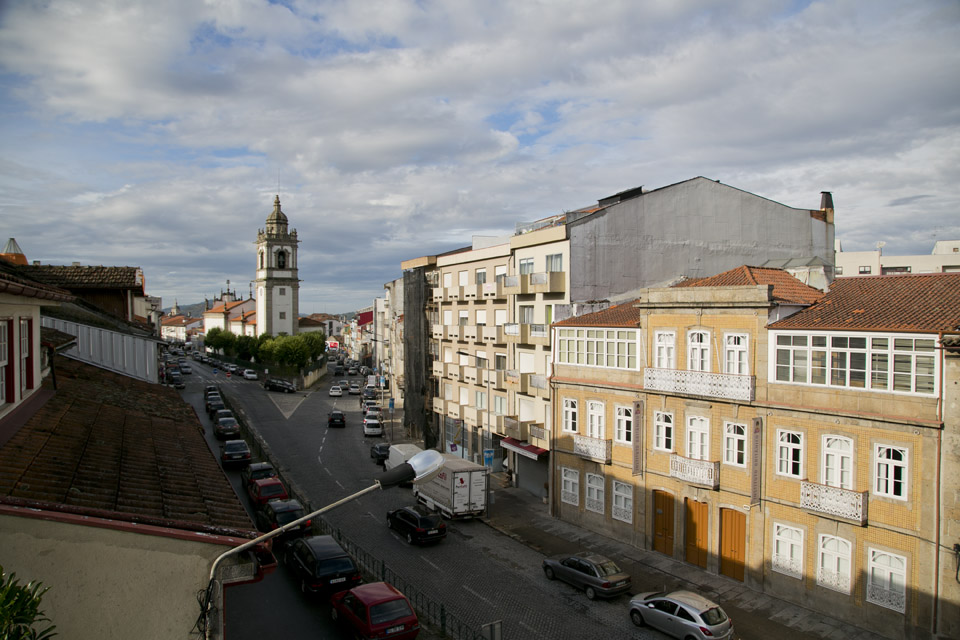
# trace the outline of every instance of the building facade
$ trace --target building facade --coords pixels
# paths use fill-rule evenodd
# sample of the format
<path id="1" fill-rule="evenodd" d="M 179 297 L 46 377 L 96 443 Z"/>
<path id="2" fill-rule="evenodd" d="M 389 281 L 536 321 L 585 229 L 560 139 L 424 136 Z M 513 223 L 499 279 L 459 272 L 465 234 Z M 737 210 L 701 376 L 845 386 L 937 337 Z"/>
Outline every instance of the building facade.
<path id="1" fill-rule="evenodd" d="M 275 336 L 280 334 L 295 335 L 298 328 L 299 306 L 298 249 L 299 241 L 296 230 L 288 231 L 288 220 L 281 207 L 278 194 L 274 202 L 274 209 L 267 218 L 265 228 L 258 231 L 255 281 L 257 294 L 256 303 L 257 333 Z"/>

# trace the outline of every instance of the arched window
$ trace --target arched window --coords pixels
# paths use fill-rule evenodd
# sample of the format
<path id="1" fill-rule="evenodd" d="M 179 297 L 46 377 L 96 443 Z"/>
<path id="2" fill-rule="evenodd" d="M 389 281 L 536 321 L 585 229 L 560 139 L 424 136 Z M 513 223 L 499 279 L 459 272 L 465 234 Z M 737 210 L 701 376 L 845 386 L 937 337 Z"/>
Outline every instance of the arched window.
<path id="1" fill-rule="evenodd" d="M 286 269 L 286 252 L 280 250 L 277 254 L 277 267 L 280 269 Z"/>
<path id="2" fill-rule="evenodd" d="M 259 268 L 262 269 L 264 268 L 264 262 L 265 258 L 264 253 L 265 252 L 261 251 L 259 253 Z"/>

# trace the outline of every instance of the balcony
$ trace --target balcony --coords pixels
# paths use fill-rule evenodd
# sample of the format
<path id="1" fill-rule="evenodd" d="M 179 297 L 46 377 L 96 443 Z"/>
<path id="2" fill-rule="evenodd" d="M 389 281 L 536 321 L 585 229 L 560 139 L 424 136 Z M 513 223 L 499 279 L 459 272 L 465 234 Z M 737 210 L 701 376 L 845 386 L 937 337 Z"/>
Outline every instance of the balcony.
<path id="1" fill-rule="evenodd" d="M 432 373 L 433 377 L 438 378 L 444 377 L 444 363 L 438 360 L 432 362 Z"/>
<path id="2" fill-rule="evenodd" d="M 575 434 L 574 437 L 574 453 L 579 456 L 605 464 L 609 464 L 611 461 L 612 442 L 609 440 L 596 438 Z"/>
<path id="3" fill-rule="evenodd" d="M 444 363 L 444 377 L 454 380 L 461 380 L 461 366 L 457 363 Z"/>
<path id="4" fill-rule="evenodd" d="M 544 399 L 549 399 L 550 395 L 547 377 L 542 375 L 530 374 L 527 386 L 527 394 Z"/>
<path id="5" fill-rule="evenodd" d="M 445 289 L 445 299 L 449 301 L 457 301 L 463 299 L 463 288 L 459 286 L 453 286 Z"/>
<path id="6" fill-rule="evenodd" d="M 462 287 L 462 299 L 468 301 L 475 301 L 479 298 L 481 291 L 481 286 L 474 284 Z"/>
<path id="7" fill-rule="evenodd" d="M 462 372 L 462 376 L 463 382 L 469 383 L 475 385 L 479 384 L 478 373 L 479 375 L 479 370 L 475 367 L 467 366 L 463 366 Z"/>
<path id="8" fill-rule="evenodd" d="M 527 279 L 517 275 L 505 276 L 503 279 L 503 292 L 507 295 L 515 295 L 527 293 L 525 286 L 521 286 L 522 284 L 526 285 Z"/>
<path id="9" fill-rule="evenodd" d="M 434 397 L 432 403 L 432 408 L 434 413 L 438 413 L 442 415 L 446 415 L 446 403 L 447 401 L 440 397 Z"/>
<path id="10" fill-rule="evenodd" d="M 446 404 L 446 416 L 455 419 L 461 419 L 461 405 L 453 401 L 448 401 Z"/>
<path id="11" fill-rule="evenodd" d="M 648 390 L 691 395 L 749 402 L 754 400 L 755 388 L 755 376 L 712 373 L 674 369 L 644 368 L 644 387 Z"/>
<path id="12" fill-rule="evenodd" d="M 503 291 L 502 283 L 499 280 L 494 282 L 486 282 L 481 286 L 482 296 L 485 299 L 503 299 L 507 296 Z"/>
<path id="13" fill-rule="evenodd" d="M 862 527 L 867 523 L 867 492 L 859 492 L 806 481 L 802 481 L 801 486 L 801 507 L 815 512 L 856 522 Z"/>
<path id="14" fill-rule="evenodd" d="M 463 335 L 464 325 L 455 325 L 453 326 L 446 326 L 446 339 L 450 341 L 463 341 Z"/>
<path id="15" fill-rule="evenodd" d="M 527 441 L 529 432 L 528 429 L 530 423 L 525 421 L 523 422 L 519 421 L 516 416 L 505 416 L 503 422 L 503 430 L 505 435 L 520 441 Z"/>
<path id="16" fill-rule="evenodd" d="M 482 326 L 482 331 L 478 329 L 478 333 L 481 333 L 480 338 L 484 343 L 493 344 L 504 344 L 505 342 L 503 330 L 503 326 L 492 326 L 488 325 L 486 326 Z"/>
<path id="17" fill-rule="evenodd" d="M 540 440 L 549 441 L 549 430 L 546 429 L 542 423 L 534 423 L 529 425 L 529 436 Z"/>
<path id="18" fill-rule="evenodd" d="M 467 325 L 462 327 L 462 340 L 468 342 L 477 342 L 479 333 L 477 325 Z"/>
<path id="19" fill-rule="evenodd" d="M 445 339 L 446 334 L 444 325 L 435 323 L 431 325 L 431 335 L 433 339 L 441 340 Z"/>
<path id="20" fill-rule="evenodd" d="M 517 393 L 527 393 L 529 379 L 530 373 L 521 373 L 516 370 L 507 370 L 505 373 L 505 380 L 506 388 Z"/>
<path id="21" fill-rule="evenodd" d="M 511 344 L 522 343 L 520 336 L 521 332 L 520 329 L 521 325 L 517 323 L 508 323 L 503 325 L 503 335 L 506 342 Z"/>
<path id="22" fill-rule="evenodd" d="M 529 274 L 528 293 L 563 293 L 565 289 L 566 276 L 565 272 L 558 271 L 552 272 L 542 272 Z"/>
<path id="23" fill-rule="evenodd" d="M 506 372 L 503 370 L 484 370 L 482 377 L 481 375 L 482 384 L 487 384 L 489 377 L 489 384 L 493 389 L 504 390 L 506 389 Z"/>
<path id="24" fill-rule="evenodd" d="M 672 453 L 670 461 L 670 476 L 692 484 L 705 485 L 715 490 L 719 488 L 719 481 L 720 461 L 715 461 L 692 459 Z"/>
<path id="25" fill-rule="evenodd" d="M 528 334 L 526 344 L 531 344 L 549 346 L 550 344 L 550 339 L 549 326 L 542 324 L 530 324 L 528 327 Z"/>
<path id="26" fill-rule="evenodd" d="M 431 295 L 433 302 L 439 303 L 444 301 L 445 293 L 443 288 L 431 288 Z"/>

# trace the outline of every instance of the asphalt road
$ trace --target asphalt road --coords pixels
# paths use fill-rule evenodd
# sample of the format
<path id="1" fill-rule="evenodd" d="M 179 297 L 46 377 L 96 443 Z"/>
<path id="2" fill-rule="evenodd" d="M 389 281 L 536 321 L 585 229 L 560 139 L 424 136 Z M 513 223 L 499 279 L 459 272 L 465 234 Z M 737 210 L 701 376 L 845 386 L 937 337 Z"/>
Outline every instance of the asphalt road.
<path id="1" fill-rule="evenodd" d="M 609 640 L 613 638 L 665 638 L 660 633 L 634 627 L 627 618 L 627 597 L 589 602 L 583 593 L 557 581 L 547 581 L 541 570 L 542 555 L 479 521 L 448 521 L 448 539 L 434 546 L 412 548 L 384 525 L 387 510 L 414 502 L 409 489 L 395 488 L 370 493 L 327 514 L 328 521 L 365 553 L 378 559 L 389 574 L 444 610 L 448 618 L 478 631 L 483 624 L 500 621 L 504 640 Z M 199 403 L 199 415 L 205 420 L 201 389 L 213 379 L 234 402 L 234 406 L 267 442 L 282 474 L 317 508 L 370 486 L 381 469 L 369 458 L 369 446 L 379 438 L 363 438 L 357 396 L 328 397 L 329 382 L 315 385 L 314 390 L 292 394 L 266 392 L 258 382 L 212 375 L 209 368 L 199 364 L 188 378 L 184 397 L 195 406 Z M 260 583 L 226 590 L 228 640 L 312 637 L 345 637 L 329 623 L 329 606 L 304 597 L 282 568 Z M 346 412 L 348 428 L 327 430 L 326 414 L 334 406 Z M 228 472 L 239 492 L 238 473 Z M 218 444 L 210 433 L 208 440 L 216 451 Z M 244 494 L 240 500 L 250 506 Z"/>

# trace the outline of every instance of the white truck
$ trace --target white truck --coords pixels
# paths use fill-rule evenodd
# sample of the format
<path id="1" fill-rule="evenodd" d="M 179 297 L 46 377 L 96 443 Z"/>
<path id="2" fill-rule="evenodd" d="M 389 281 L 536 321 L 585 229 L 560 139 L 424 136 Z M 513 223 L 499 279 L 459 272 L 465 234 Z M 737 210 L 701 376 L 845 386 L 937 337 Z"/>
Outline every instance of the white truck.
<path id="1" fill-rule="evenodd" d="M 454 455 L 443 454 L 445 461 L 440 473 L 431 480 L 421 485 L 413 485 L 413 491 L 416 498 L 430 509 L 438 511 L 448 518 L 469 518 L 482 515 L 486 509 L 487 468 Z"/>
<path id="2" fill-rule="evenodd" d="M 390 446 L 388 458 L 384 462 L 384 469 L 388 471 L 398 465 L 405 463 L 409 458 L 418 453 L 422 452 L 421 448 L 414 444 L 398 444 Z"/>

